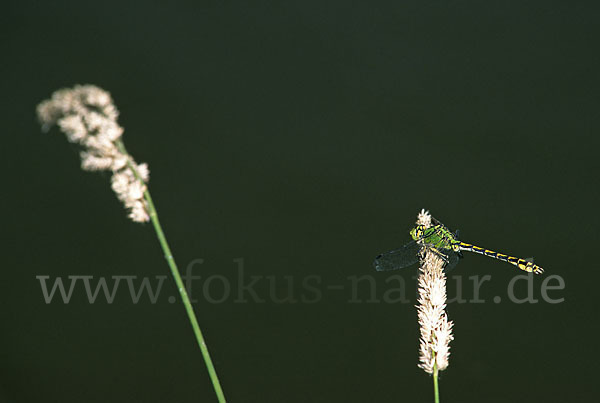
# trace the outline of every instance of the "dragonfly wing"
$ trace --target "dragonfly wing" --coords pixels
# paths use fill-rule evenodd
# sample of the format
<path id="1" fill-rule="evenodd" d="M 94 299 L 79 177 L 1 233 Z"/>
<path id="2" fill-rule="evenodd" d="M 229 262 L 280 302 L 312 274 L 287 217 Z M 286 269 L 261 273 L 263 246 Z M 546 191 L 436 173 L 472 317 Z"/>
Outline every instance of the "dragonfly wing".
<path id="1" fill-rule="evenodd" d="M 434 217 L 432 215 L 431 217 L 432 223 L 435 225 L 443 225 L 443 223 L 442 223 Z"/>
<path id="2" fill-rule="evenodd" d="M 400 248 L 395 250 L 378 255 L 375 259 L 374 266 L 377 271 L 387 271 L 400 269 L 415 264 L 418 260 L 419 245 L 414 241 L 412 241 Z"/>

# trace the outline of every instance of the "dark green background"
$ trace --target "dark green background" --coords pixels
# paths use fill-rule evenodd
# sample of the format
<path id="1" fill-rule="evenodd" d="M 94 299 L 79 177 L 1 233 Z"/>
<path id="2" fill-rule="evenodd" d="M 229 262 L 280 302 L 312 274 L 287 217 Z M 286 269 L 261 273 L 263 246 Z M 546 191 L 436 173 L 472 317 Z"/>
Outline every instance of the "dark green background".
<path id="1" fill-rule="evenodd" d="M 463 240 L 524 257 L 533 255 L 548 275 L 561 275 L 567 286 L 551 296 L 566 298 L 562 304 L 513 304 L 505 297 L 508 282 L 520 272 L 505 264 L 470 253 L 451 275 L 493 275 L 480 292 L 485 304 L 451 304 L 447 310 L 455 325 L 450 366 L 440 379 L 444 402 L 590 401 L 598 359 L 598 248 L 599 10 L 594 2 L 454 1 L 324 2 L 49 2 L 11 2 L 3 6 L 1 24 L 3 264 L 1 288 L 0 399 L 12 402 L 180 402 L 217 401 L 182 307 L 165 300 L 177 292 L 169 276 L 157 305 L 143 300 L 134 306 L 123 287 L 112 305 L 100 301 L 90 305 L 78 287 L 70 304 L 44 302 L 36 275 L 152 276 L 169 274 L 151 226 L 131 223 L 109 187 L 109 175 L 81 172 L 76 149 L 56 130 L 42 134 L 34 116 L 35 106 L 58 88 L 91 82 L 111 92 L 120 111 L 125 143 L 137 160 L 150 163 L 151 190 L 176 257 L 183 268 L 196 257 L 206 260 L 196 275 L 224 274 L 236 286 L 235 258 L 245 258 L 245 276 L 275 276 L 279 293 L 285 292 L 284 276 L 292 276 L 298 293 L 306 275 L 320 275 L 324 285 L 342 284 L 346 290 L 325 290 L 317 304 L 200 303 L 195 306 L 226 394 L 230 402 L 432 402 L 432 379 L 417 367 L 418 328 L 414 306 L 414 281 L 407 281 L 409 304 L 349 303 L 348 276 L 370 274 L 376 279 L 378 296 L 386 289 L 388 274 L 374 273 L 371 264 L 374 254 L 403 245 L 420 208 L 427 208 L 451 228 L 460 228 Z M 537 298 L 544 277 L 533 278 Z M 491 301 L 495 295 L 505 296 L 499 305 Z M 258 292 L 269 296 L 264 282 Z M 408 280 L 417 270 L 404 271 Z"/>

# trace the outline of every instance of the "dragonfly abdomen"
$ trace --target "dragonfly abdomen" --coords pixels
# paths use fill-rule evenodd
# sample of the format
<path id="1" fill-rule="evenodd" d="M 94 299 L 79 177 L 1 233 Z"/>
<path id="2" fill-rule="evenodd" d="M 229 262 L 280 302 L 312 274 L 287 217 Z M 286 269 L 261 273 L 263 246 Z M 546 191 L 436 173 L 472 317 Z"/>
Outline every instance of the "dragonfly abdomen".
<path id="1" fill-rule="evenodd" d="M 461 250 L 470 251 L 501 260 L 507 262 L 516 266 L 520 269 L 527 272 L 532 272 L 536 274 L 540 274 L 543 273 L 543 269 L 532 262 L 527 260 L 507 255 L 483 248 L 470 244 L 463 242 L 459 242 L 459 249 Z"/>

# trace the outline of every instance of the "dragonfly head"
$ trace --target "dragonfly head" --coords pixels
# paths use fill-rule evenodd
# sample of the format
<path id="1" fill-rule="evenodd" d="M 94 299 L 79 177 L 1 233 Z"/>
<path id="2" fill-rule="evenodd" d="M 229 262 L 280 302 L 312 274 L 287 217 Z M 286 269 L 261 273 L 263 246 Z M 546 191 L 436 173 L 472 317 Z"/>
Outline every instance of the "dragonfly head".
<path id="1" fill-rule="evenodd" d="M 419 240 L 423 235 L 423 226 L 419 225 L 418 225 L 410 231 L 410 234 L 413 240 Z"/>

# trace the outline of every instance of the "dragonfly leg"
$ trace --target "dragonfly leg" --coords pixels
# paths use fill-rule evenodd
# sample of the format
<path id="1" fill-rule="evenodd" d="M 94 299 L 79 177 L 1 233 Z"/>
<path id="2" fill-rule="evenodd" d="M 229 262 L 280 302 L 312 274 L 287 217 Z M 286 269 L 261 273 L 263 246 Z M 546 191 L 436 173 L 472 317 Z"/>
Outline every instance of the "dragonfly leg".
<path id="1" fill-rule="evenodd" d="M 430 250 L 444 261 L 446 264 L 449 263 L 449 259 L 447 255 L 437 249 L 433 247 L 429 247 L 428 249 Z"/>

